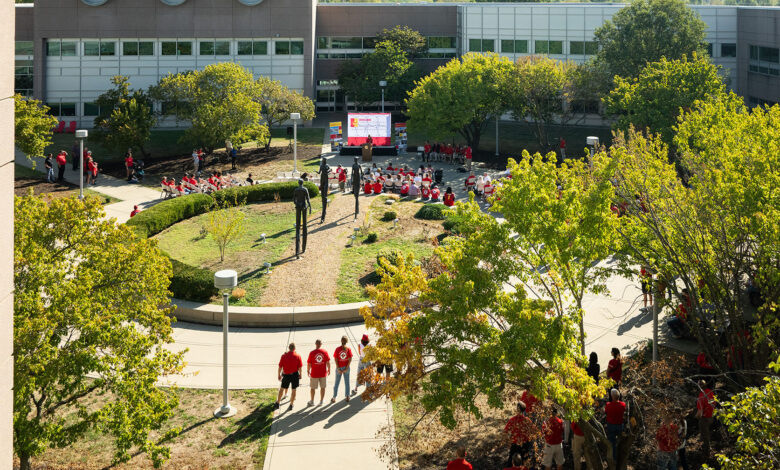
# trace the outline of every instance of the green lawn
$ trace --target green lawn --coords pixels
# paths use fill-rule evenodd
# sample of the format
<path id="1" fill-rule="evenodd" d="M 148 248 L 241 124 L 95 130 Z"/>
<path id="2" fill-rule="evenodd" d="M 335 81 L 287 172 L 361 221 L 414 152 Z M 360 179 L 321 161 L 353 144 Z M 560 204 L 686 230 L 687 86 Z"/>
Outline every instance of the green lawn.
<path id="1" fill-rule="evenodd" d="M 559 136 L 563 136 L 567 143 L 567 157 L 582 156 L 585 148 L 585 137 L 593 135 L 598 136 L 602 144 L 609 145 L 611 141 L 611 129 L 606 127 L 567 126 L 563 129 L 559 126 L 551 126 L 549 134 L 551 142 L 557 145 Z M 501 154 L 513 154 L 520 155 L 522 150 L 526 149 L 533 153 L 541 150 L 528 124 L 509 121 L 501 121 L 499 127 L 499 150 Z M 486 152 L 495 152 L 495 121 L 490 121 L 481 137 L 479 150 Z M 409 132 L 408 141 L 410 146 L 423 145 L 426 140 L 432 141 L 436 140 L 423 133 Z M 453 136 L 455 142 L 465 143 L 465 141 L 460 135 Z"/>
<path id="2" fill-rule="evenodd" d="M 245 230 L 239 239 L 228 245 L 224 262 L 219 262 L 219 250 L 211 237 L 202 233 L 202 227 L 209 217 L 206 213 L 178 223 L 154 237 L 158 241 L 160 248 L 174 258 L 186 264 L 217 270 L 229 267 L 239 273 L 239 287 L 246 290 L 246 296 L 241 299 L 230 299 L 233 305 L 258 305 L 262 294 L 267 284 L 263 263 L 269 262 L 273 265 L 277 263 L 286 249 L 294 243 L 294 232 L 295 214 L 291 202 L 247 205 L 239 208 L 245 215 L 244 224 Z M 312 198 L 312 208 L 315 213 L 321 206 L 320 198 Z M 266 244 L 261 241 L 261 233 L 266 233 Z"/>

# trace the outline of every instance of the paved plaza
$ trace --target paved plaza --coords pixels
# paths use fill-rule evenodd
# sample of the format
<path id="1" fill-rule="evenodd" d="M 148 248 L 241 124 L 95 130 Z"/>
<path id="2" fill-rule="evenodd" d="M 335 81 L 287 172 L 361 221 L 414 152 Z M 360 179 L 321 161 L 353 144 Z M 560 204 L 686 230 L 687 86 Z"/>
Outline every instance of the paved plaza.
<path id="1" fill-rule="evenodd" d="M 336 404 L 330 404 L 334 377 L 331 373 L 324 405 L 311 407 L 305 406 L 309 398 L 308 377 L 302 380 L 294 411 L 287 411 L 287 399 L 275 416 L 264 467 L 268 470 L 296 467 L 324 470 L 343 468 L 344 464 L 358 462 L 364 470 L 396 468 L 397 460 L 380 458 L 380 451 L 388 442 L 392 425 L 392 404 L 385 398 L 366 404 L 356 396 L 347 404 L 341 395 Z M 295 342 L 299 353 L 305 360 L 316 339 L 321 339 L 325 349 L 332 353 L 346 334 L 349 344 L 355 354 L 360 337 L 367 332 L 364 325 L 357 323 L 342 325 L 269 329 L 253 328 L 231 328 L 229 342 L 229 381 L 231 389 L 278 388 L 277 365 L 289 342 Z M 641 311 L 641 293 L 637 281 L 614 276 L 608 282 L 609 296 L 586 296 L 585 303 L 586 353 L 597 352 L 604 371 L 611 347 L 619 347 L 625 353 L 631 352 L 639 342 L 652 338 L 652 315 Z M 185 373 L 168 380 L 182 387 L 222 388 L 222 327 L 177 322 L 174 326 L 174 343 L 170 348 L 177 351 L 187 348 Z M 105 206 L 108 215 L 123 223 L 136 203 L 143 209 L 159 201 L 159 191 L 139 185 L 133 185 L 102 174 L 92 189 L 123 201 Z M 459 199 L 466 197 L 462 184 L 466 174 L 455 171 L 457 166 L 433 162 L 434 167 L 444 168 L 443 189 L 450 184 Z M 378 166 L 405 164 L 417 168 L 420 163 L 415 154 L 394 157 L 379 157 L 375 159 Z M 693 353 L 694 343 L 667 339 L 666 328 L 662 319 L 661 341 L 670 346 Z M 350 168 L 353 158 L 334 155 L 327 144 L 322 147 L 331 167 L 341 164 Z M 78 183 L 78 174 L 68 167 L 65 174 L 66 181 Z M 17 152 L 16 163 L 29 167 L 31 162 Z M 352 385 L 357 377 L 357 362 L 353 360 L 351 374 Z M 37 159 L 37 169 L 43 169 L 43 160 Z"/>

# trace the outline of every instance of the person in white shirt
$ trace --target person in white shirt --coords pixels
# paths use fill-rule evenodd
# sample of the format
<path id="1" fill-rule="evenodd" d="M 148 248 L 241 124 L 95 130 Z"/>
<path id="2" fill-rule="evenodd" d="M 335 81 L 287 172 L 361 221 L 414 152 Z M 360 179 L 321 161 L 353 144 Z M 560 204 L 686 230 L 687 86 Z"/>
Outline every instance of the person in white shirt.
<path id="1" fill-rule="evenodd" d="M 481 195 L 483 191 L 485 186 L 485 182 L 484 178 L 481 175 L 477 177 L 476 186 L 476 193 L 477 195 Z"/>
<path id="2" fill-rule="evenodd" d="M 196 174 L 199 173 L 199 160 L 198 156 L 197 149 L 193 149 L 192 155 L 194 168 L 194 171 Z"/>
<path id="3" fill-rule="evenodd" d="M 365 349 L 369 342 L 369 338 L 367 334 L 363 334 L 361 341 L 358 345 L 358 352 L 359 356 L 357 377 L 355 387 L 352 392 L 352 396 L 357 394 L 357 389 L 359 385 L 365 383 L 364 381 L 361 381 L 360 375 L 362 370 L 370 367 L 370 362 L 365 360 Z"/>

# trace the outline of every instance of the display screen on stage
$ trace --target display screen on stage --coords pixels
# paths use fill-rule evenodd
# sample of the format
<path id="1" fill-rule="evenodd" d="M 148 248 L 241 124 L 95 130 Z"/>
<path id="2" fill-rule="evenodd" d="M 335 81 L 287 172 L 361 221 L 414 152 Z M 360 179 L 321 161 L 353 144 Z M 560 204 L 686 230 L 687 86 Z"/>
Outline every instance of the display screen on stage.
<path id="1" fill-rule="evenodd" d="M 371 136 L 374 146 L 391 146 L 391 115 L 388 113 L 350 113 L 348 116 L 348 124 L 347 145 L 352 146 L 357 146 L 366 142 L 369 135 Z"/>

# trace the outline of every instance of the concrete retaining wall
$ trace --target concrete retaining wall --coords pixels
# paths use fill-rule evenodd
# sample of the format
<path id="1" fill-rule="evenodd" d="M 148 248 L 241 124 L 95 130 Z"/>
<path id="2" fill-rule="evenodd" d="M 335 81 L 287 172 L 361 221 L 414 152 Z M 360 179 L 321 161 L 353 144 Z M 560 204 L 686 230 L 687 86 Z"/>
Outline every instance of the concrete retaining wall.
<path id="1" fill-rule="evenodd" d="M 255 327 L 275 327 L 314 326 L 345 323 L 362 322 L 363 318 L 359 311 L 362 306 L 369 306 L 368 302 L 318 306 L 284 307 L 251 307 L 231 306 L 229 310 L 230 314 L 229 322 L 232 326 Z M 213 304 L 202 304 L 185 300 L 173 299 L 176 308 L 172 315 L 179 321 L 213 325 L 222 325 L 222 306 Z"/>

